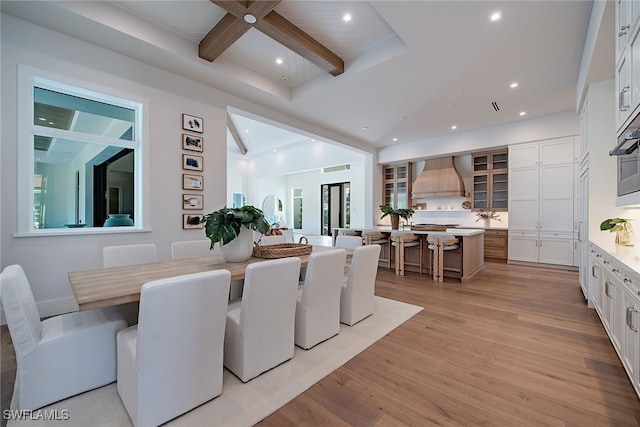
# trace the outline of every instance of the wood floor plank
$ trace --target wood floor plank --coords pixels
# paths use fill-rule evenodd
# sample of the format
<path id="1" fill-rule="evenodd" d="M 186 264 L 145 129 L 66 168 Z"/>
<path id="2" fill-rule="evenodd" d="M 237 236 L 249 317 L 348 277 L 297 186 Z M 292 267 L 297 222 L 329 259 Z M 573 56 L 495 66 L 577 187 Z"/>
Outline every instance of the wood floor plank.
<path id="1" fill-rule="evenodd" d="M 260 424 L 276 425 L 280 419 L 303 423 L 301 418 L 331 422 L 331 416 L 349 425 L 404 425 L 583 426 L 640 426 L 640 402 L 594 310 L 587 307 L 578 284 L 577 272 L 488 262 L 485 273 L 470 282 L 462 284 L 447 278 L 444 283 L 434 283 L 428 276 L 408 272 L 403 278 L 380 267 L 376 287 L 377 295 L 423 306 L 423 310 Z"/>

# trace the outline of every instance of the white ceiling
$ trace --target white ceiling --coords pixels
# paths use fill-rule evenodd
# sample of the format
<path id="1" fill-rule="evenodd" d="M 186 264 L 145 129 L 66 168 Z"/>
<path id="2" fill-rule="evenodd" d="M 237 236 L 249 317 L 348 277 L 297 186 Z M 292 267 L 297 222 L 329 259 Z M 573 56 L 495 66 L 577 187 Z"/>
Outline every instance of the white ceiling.
<path id="1" fill-rule="evenodd" d="M 62 2 L 1 2 L 2 11 L 110 49 L 229 92 L 272 109 L 375 147 L 380 147 L 558 113 L 576 110 L 576 85 L 592 5 L 592 1 L 350 1 L 283 1 L 275 10 L 345 59 L 345 74 L 333 77 L 253 28 L 211 64 L 197 56 L 198 41 L 225 15 L 224 10 L 207 0 L 191 1 L 164 1 Z M 613 78 L 613 52 L 605 59 L 606 69 L 602 78 Z M 250 130 L 249 145 L 257 143 L 260 132 Z M 493 23 L 488 16 L 498 10 L 503 18 Z M 344 22 L 341 17 L 346 12 L 353 14 L 352 22 Z M 299 136 L 285 135 L 288 145 Z M 275 65 L 276 56 L 285 60 L 282 65 Z M 500 106 L 500 111 L 493 110 L 492 100 Z M 518 82 L 518 88 L 510 88 L 511 82 Z"/>

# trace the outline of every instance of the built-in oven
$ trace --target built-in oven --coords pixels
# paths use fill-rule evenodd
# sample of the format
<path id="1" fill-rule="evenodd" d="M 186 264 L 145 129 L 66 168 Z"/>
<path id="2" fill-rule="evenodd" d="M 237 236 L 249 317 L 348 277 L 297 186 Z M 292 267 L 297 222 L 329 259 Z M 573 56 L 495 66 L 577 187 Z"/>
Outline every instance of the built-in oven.
<path id="1" fill-rule="evenodd" d="M 618 196 L 623 196 L 632 193 L 640 191 L 640 151 L 639 147 L 640 141 L 640 115 L 638 115 L 629 125 L 625 131 L 618 137 L 618 144 L 608 153 L 612 156 L 617 156 L 617 190 Z"/>

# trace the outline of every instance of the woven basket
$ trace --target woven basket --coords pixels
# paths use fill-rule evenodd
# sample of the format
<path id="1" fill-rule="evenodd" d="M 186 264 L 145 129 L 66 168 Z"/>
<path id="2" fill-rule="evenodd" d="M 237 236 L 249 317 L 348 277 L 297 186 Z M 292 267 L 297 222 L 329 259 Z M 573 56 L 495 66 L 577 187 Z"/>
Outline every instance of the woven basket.
<path id="1" fill-rule="evenodd" d="M 255 245 L 253 249 L 253 257 L 272 259 L 307 255 L 312 252 L 312 245 L 302 243 L 303 238 L 300 238 L 301 243 L 286 243 L 263 246 Z M 306 238 L 304 238 L 305 242 Z"/>

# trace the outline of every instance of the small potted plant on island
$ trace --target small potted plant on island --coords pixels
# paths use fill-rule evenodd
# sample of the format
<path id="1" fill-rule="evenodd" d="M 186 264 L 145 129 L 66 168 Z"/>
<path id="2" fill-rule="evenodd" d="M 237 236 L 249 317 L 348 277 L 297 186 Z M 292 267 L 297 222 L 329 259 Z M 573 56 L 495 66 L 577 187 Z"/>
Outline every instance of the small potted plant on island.
<path id="1" fill-rule="evenodd" d="M 245 261 L 251 257 L 253 248 L 253 229 L 264 235 L 269 229 L 270 225 L 266 220 L 263 211 L 253 206 L 246 205 L 239 208 L 229 208 L 225 207 L 217 211 L 204 215 L 202 221 L 205 225 L 205 234 L 210 239 L 212 248 L 219 242 L 223 258 L 228 262 L 241 262 Z"/>
<path id="2" fill-rule="evenodd" d="M 406 221 L 410 219 L 414 213 L 414 210 L 405 208 L 395 209 L 388 205 L 380 205 L 379 207 L 383 214 L 380 218 L 381 219 L 385 218 L 386 216 L 390 216 L 391 220 L 391 226 L 392 230 L 398 230 L 399 226 L 399 219 L 402 218 Z"/>
<path id="3" fill-rule="evenodd" d="M 634 244 L 633 231 L 632 226 L 628 219 L 620 218 L 611 218 L 603 221 L 600 225 L 600 230 L 605 231 L 616 232 L 615 244 L 625 246 L 633 246 Z"/>

